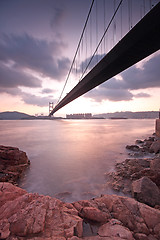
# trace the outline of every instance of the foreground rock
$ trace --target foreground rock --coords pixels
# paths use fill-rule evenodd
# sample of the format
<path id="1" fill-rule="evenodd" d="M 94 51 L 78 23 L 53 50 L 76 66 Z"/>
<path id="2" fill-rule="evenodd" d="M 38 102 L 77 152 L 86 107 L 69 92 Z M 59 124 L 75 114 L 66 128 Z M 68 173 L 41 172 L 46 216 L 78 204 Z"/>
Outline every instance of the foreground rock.
<path id="1" fill-rule="evenodd" d="M 15 147 L 9 147 L 0 145 L 0 182 L 4 181 L 7 182 L 16 183 L 19 178 L 20 178 L 26 168 L 30 163 L 27 156 L 25 152 L 22 151 Z"/>
<path id="2" fill-rule="evenodd" d="M 42 240 L 66 240 L 64 239 L 73 240 L 83 239 L 90 240 L 94 239 L 101 240 L 156 240 L 160 239 L 160 211 L 138 202 L 131 198 L 124 197 L 113 195 L 106 195 L 90 200 L 84 200 L 73 203 L 65 203 L 55 198 L 29 193 L 9 183 L 0 183 L 0 239 L 15 240 L 23 240 L 27 239 Z"/>

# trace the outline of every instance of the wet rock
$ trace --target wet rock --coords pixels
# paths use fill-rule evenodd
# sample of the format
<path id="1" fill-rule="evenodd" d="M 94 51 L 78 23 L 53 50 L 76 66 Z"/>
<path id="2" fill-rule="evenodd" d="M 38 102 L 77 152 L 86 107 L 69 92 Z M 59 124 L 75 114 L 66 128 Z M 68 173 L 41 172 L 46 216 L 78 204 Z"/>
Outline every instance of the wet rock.
<path id="1" fill-rule="evenodd" d="M 65 199 L 65 198 L 73 196 L 72 195 L 72 193 L 67 191 L 65 192 L 63 192 L 55 194 L 54 197 L 60 199 L 62 201 L 66 200 Z"/>
<path id="2" fill-rule="evenodd" d="M 148 177 L 143 177 L 137 180 L 132 182 L 132 196 L 139 201 L 149 205 L 150 206 L 154 207 L 156 205 L 160 205 L 160 191 L 156 184 L 151 181 Z"/>
<path id="3" fill-rule="evenodd" d="M 135 143 L 137 144 L 141 144 L 145 142 L 144 141 L 137 139 Z"/>
<path id="4" fill-rule="evenodd" d="M 25 152 L 22 151 L 15 147 L 4 146 L 0 145 L 0 182 L 9 182 L 16 183 L 30 163 L 30 162 Z"/>

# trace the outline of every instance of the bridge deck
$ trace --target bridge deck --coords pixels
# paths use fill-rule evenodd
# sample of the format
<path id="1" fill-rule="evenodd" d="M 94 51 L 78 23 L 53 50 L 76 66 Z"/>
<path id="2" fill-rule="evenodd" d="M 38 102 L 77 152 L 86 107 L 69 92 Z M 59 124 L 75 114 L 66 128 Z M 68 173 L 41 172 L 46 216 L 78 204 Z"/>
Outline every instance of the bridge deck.
<path id="1" fill-rule="evenodd" d="M 125 36 L 90 72 L 70 91 L 55 107 L 50 114 L 50 116 L 64 106 L 92 89 L 126 69 L 136 63 L 153 53 L 160 49 L 160 3 L 158 3 L 153 9 L 128 32 Z"/>

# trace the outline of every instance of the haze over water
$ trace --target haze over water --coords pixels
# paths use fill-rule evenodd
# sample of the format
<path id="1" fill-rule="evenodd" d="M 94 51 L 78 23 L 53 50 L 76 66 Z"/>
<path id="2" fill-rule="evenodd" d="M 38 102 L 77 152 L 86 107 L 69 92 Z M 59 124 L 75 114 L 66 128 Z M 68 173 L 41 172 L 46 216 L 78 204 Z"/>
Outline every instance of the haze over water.
<path id="1" fill-rule="evenodd" d="M 128 153 L 125 147 L 128 144 L 134 144 L 136 139 L 144 139 L 151 135 L 154 131 L 155 125 L 155 120 L 132 120 L 128 119 L 122 120 L 114 120 L 100 119 L 98 120 L 12 120 L 6 120 L 0 121 L 0 145 L 13 146 L 17 147 L 26 152 L 31 162 L 30 168 L 26 171 L 26 175 L 22 179 L 19 185 L 23 188 L 30 192 L 37 192 L 41 194 L 53 196 L 58 193 L 67 192 L 65 196 L 64 200 L 69 201 L 84 199 L 104 193 L 109 193 L 109 191 L 102 186 L 105 184 L 105 178 L 104 173 L 111 171 L 114 169 L 115 162 L 124 160 L 128 157 Z"/>

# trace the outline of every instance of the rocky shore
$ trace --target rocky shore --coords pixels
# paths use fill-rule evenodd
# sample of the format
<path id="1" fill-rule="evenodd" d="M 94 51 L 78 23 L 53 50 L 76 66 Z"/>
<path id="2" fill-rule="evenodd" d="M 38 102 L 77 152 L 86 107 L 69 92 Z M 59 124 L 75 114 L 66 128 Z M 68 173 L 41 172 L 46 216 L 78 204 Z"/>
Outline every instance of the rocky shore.
<path id="1" fill-rule="evenodd" d="M 125 160 L 125 161 L 116 164 L 114 172 L 106 173 L 107 183 L 110 187 L 116 191 L 121 192 L 130 196 L 131 196 L 140 202 L 144 203 L 152 207 L 159 208 L 160 210 L 160 153 L 159 155 L 160 149 L 160 140 L 155 137 L 157 136 L 153 136 L 143 141 L 141 140 L 136 140 L 137 145 L 127 145 L 126 147 L 129 151 L 129 155 L 133 157 Z M 146 158 L 145 156 L 152 153 L 152 158 L 151 155 Z"/>
<path id="2" fill-rule="evenodd" d="M 0 239 L 13 240 L 23 240 L 27 239 L 40 240 L 78 240 L 82 239 L 89 240 L 160 240 L 160 154 L 159 156 L 160 147 L 159 140 L 154 136 L 143 141 L 137 140 L 135 145 L 127 146 L 126 147 L 131 158 L 127 159 L 121 163 L 117 163 L 115 171 L 105 175 L 107 179 L 106 187 L 111 187 L 117 192 L 123 192 L 127 196 L 111 195 L 104 195 L 88 200 L 83 200 L 72 203 L 66 203 L 58 199 L 48 196 L 40 195 L 36 193 L 28 193 L 24 190 L 12 184 L 16 182 L 30 162 L 25 153 L 16 148 L 11 147 L 7 150 L 3 145 L 0 149 L 0 169 L 1 174 L 0 183 Z"/>

